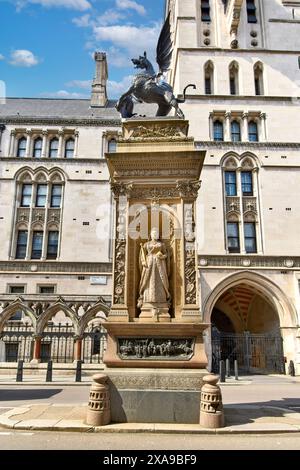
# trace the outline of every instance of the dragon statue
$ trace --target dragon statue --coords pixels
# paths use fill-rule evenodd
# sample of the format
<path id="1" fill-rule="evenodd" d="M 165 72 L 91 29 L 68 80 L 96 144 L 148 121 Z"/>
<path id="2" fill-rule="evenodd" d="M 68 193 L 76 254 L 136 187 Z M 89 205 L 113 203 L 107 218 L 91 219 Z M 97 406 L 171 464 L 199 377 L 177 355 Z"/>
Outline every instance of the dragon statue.
<path id="1" fill-rule="evenodd" d="M 147 58 L 146 52 L 137 59 L 131 59 L 136 69 L 141 69 L 142 71 L 136 75 L 130 88 L 121 96 L 116 105 L 116 109 L 120 112 L 122 118 L 130 118 L 137 115 L 133 113 L 135 101 L 142 103 L 156 103 L 158 107 L 156 116 L 167 116 L 173 107 L 176 116 L 184 119 L 184 115 L 182 111 L 179 107 L 179 103 L 184 103 L 186 98 L 186 90 L 190 87 L 196 89 L 196 86 L 192 84 L 186 86 L 183 93 L 183 99 L 179 99 L 175 97 L 171 86 L 163 80 L 163 76 L 169 69 L 171 63 L 173 50 L 172 46 L 170 20 L 170 15 L 168 15 L 160 34 L 157 46 L 156 59 L 160 71 L 156 74 L 151 63 Z"/>

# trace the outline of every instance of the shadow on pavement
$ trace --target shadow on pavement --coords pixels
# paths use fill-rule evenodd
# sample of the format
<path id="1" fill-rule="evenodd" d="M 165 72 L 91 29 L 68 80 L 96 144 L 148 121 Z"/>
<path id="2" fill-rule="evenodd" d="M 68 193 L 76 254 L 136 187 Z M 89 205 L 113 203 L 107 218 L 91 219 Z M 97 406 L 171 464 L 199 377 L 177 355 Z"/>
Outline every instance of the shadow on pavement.
<path id="1" fill-rule="evenodd" d="M 58 388 L 60 389 L 47 389 L 44 388 L 40 389 L 22 389 L 18 390 L 14 389 L 0 389 L 0 402 L 3 401 L 23 400 L 46 399 L 52 397 L 52 396 L 60 393 L 64 389 Z"/>
<path id="2" fill-rule="evenodd" d="M 231 403 L 224 406 L 226 425 L 234 425 L 252 423 L 258 420 L 264 421 L 268 418 L 272 418 L 276 420 L 283 422 L 282 419 L 285 421 L 291 418 L 295 424 L 300 424 L 300 418 L 295 416 L 295 412 L 300 412 L 300 401 L 283 398 L 279 400 L 273 400 L 262 402 L 241 403 L 235 404 Z"/>

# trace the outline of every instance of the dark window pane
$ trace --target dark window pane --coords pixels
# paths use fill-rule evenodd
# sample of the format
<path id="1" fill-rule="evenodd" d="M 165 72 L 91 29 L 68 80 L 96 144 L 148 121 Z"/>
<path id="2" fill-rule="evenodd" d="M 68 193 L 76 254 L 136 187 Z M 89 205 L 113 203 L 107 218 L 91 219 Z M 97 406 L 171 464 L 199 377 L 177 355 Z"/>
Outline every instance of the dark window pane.
<path id="1" fill-rule="evenodd" d="M 38 186 L 37 184 L 36 201 L 36 207 L 45 207 L 46 203 L 47 193 L 47 185 L 43 184 L 39 184 Z"/>
<path id="2" fill-rule="evenodd" d="M 18 285 L 16 286 L 9 286 L 9 292 L 15 294 L 17 294 L 24 293 L 25 289 L 26 288 L 22 285 Z"/>
<path id="3" fill-rule="evenodd" d="M 239 224 L 235 222 L 231 222 L 233 223 L 227 223 L 227 233 L 228 247 L 228 251 L 231 253 L 236 253 L 240 251 L 239 232 Z"/>
<path id="4" fill-rule="evenodd" d="M 55 138 L 50 141 L 49 150 L 49 157 L 52 158 L 56 158 L 58 153 L 59 140 L 56 138 Z"/>
<path id="5" fill-rule="evenodd" d="M 21 203 L 21 207 L 30 207 L 31 203 L 32 187 L 32 185 L 30 184 L 23 184 L 22 188 Z"/>
<path id="6" fill-rule="evenodd" d="M 205 94 L 209 95 L 212 94 L 211 78 L 210 77 L 206 77 L 205 80 Z"/>
<path id="7" fill-rule="evenodd" d="M 209 22 L 211 21 L 210 14 L 210 5 L 209 0 L 201 0 L 201 21 L 205 22 Z"/>
<path id="8" fill-rule="evenodd" d="M 55 208 L 59 208 L 61 205 L 62 186 L 57 184 L 55 184 L 52 186 L 51 197 L 51 207 Z"/>
<path id="9" fill-rule="evenodd" d="M 57 259 L 58 245 L 59 232 L 57 231 L 49 231 L 48 234 L 48 238 L 47 255 L 47 259 Z"/>
<path id="10" fill-rule="evenodd" d="M 235 95 L 237 94 L 236 91 L 236 81 L 234 77 L 231 77 L 230 80 L 230 93 L 231 95 Z"/>
<path id="11" fill-rule="evenodd" d="M 65 144 L 65 158 L 72 158 L 74 155 L 74 148 L 75 144 L 74 139 L 68 139 Z"/>
<path id="12" fill-rule="evenodd" d="M 39 286 L 39 293 L 44 294 L 51 294 L 55 292 L 55 287 L 53 286 Z"/>
<path id="13" fill-rule="evenodd" d="M 256 233 L 256 224 L 254 223 L 245 223 L 244 225 L 245 243 L 245 247 L 246 253 L 255 253 L 257 252 Z"/>
<path id="14" fill-rule="evenodd" d="M 248 23 L 257 23 L 256 8 L 255 4 L 255 0 L 247 0 L 247 15 Z"/>
<path id="15" fill-rule="evenodd" d="M 243 172 L 241 173 L 242 191 L 243 195 L 253 195 L 253 187 L 252 172 Z"/>
<path id="16" fill-rule="evenodd" d="M 248 124 L 249 136 L 249 141 L 252 142 L 258 142 L 258 127 L 256 122 L 252 121 L 251 120 Z"/>
<path id="17" fill-rule="evenodd" d="M 237 121 L 233 121 L 231 124 L 231 134 L 232 140 L 233 142 L 237 142 L 241 141 L 241 134 L 240 123 Z"/>
<path id="18" fill-rule="evenodd" d="M 255 94 L 257 95 L 261 95 L 260 86 L 260 82 L 259 78 L 255 78 Z"/>
<path id="19" fill-rule="evenodd" d="M 214 141 L 223 141 L 224 139 L 223 124 L 221 121 L 217 120 L 218 121 L 215 121 L 213 126 L 214 130 Z"/>
<path id="20" fill-rule="evenodd" d="M 236 196 L 237 194 L 236 175 L 236 173 L 232 171 L 229 171 L 225 172 L 225 182 L 226 192 L 226 196 Z"/>
<path id="21" fill-rule="evenodd" d="M 24 136 L 23 138 L 19 139 L 18 144 L 17 153 L 17 157 L 25 157 L 26 151 L 27 140 Z"/>
<path id="22" fill-rule="evenodd" d="M 33 233 L 32 242 L 32 246 L 31 259 L 40 259 L 42 255 L 43 236 L 43 232 L 41 231 L 34 231 Z"/>
<path id="23" fill-rule="evenodd" d="M 17 362 L 18 358 L 19 343 L 5 343 L 5 361 L 8 362 Z"/>
<path id="24" fill-rule="evenodd" d="M 28 232 L 26 231 L 19 231 L 18 233 L 17 242 L 16 255 L 16 259 L 25 259 L 26 255 L 27 244 Z"/>
<path id="25" fill-rule="evenodd" d="M 42 154 L 42 140 L 41 138 L 37 138 L 36 140 L 35 138 L 33 149 L 33 157 L 36 158 L 41 158 Z"/>

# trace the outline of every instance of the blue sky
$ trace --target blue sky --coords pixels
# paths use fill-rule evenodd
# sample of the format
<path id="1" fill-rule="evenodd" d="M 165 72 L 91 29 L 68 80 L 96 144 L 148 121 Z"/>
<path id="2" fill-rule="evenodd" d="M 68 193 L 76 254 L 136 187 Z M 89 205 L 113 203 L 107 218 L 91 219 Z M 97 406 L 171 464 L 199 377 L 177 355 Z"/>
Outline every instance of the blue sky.
<path id="1" fill-rule="evenodd" d="M 163 17 L 165 0 L 0 0 L 0 17 L 1 21 L 0 38 L 0 79 L 5 83 L 7 96 L 24 97 L 50 97 L 73 98 L 89 97 L 90 81 L 94 75 L 94 64 L 92 55 L 95 50 L 106 51 L 108 55 L 109 75 L 109 97 L 114 98 L 119 96 L 128 86 L 134 72 L 130 59 L 146 51 L 153 57 Z"/>

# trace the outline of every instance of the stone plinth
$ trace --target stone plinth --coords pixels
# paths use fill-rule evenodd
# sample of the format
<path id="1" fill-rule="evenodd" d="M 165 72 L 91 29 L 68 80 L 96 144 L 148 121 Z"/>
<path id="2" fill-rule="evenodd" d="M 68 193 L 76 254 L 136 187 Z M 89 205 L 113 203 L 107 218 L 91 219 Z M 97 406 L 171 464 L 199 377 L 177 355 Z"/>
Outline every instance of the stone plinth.
<path id="1" fill-rule="evenodd" d="M 111 418 L 112 422 L 147 423 L 186 423 L 195 424 L 199 423 L 200 415 L 200 392 L 203 381 L 203 376 L 207 375 L 207 371 L 203 369 L 191 369 L 125 368 L 114 368 L 105 368 L 105 374 L 109 377 L 108 384 L 110 388 L 111 406 Z"/>
<path id="2" fill-rule="evenodd" d="M 127 367 L 131 368 L 135 367 L 154 368 L 206 368 L 207 362 L 203 340 L 203 331 L 209 326 L 204 324 L 164 323 L 106 323 L 105 327 L 108 333 L 107 349 L 105 353 L 104 360 L 105 364 L 110 367 Z"/>

